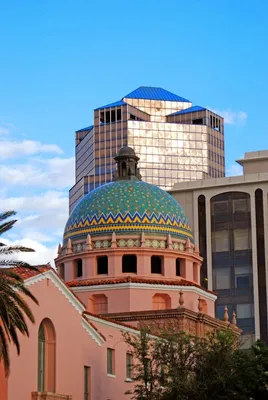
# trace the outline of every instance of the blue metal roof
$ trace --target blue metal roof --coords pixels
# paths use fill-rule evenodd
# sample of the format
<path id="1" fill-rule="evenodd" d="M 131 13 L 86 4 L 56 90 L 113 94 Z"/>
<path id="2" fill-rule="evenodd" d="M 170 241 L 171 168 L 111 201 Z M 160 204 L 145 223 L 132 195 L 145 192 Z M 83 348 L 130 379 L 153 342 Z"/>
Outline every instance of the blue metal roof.
<path id="1" fill-rule="evenodd" d="M 206 110 L 206 108 L 199 106 L 192 106 L 192 107 L 179 111 L 176 112 L 169 115 L 170 116 L 172 116 L 184 114 L 195 112 Z"/>
<path id="2" fill-rule="evenodd" d="M 184 98 L 159 87 L 151 87 L 141 86 L 132 92 L 123 97 L 125 98 L 140 99 L 160 100 L 165 101 L 186 102 L 190 102 L 190 101 Z"/>
<path id="3" fill-rule="evenodd" d="M 114 107 L 124 105 L 125 105 L 127 104 L 123 101 L 121 100 L 110 104 L 108 104 L 104 106 L 96 108 L 95 110 L 99 110 L 100 109 Z"/>
<path id="4" fill-rule="evenodd" d="M 75 131 L 78 132 L 87 131 L 91 131 L 94 127 L 94 125 L 92 125 L 85 128 L 82 128 L 82 129 Z"/>

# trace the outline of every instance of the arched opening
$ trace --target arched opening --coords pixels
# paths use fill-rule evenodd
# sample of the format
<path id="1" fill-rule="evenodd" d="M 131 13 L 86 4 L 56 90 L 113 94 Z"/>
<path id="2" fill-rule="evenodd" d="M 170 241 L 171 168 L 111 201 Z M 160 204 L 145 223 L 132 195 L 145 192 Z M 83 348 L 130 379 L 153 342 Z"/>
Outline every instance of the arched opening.
<path id="1" fill-rule="evenodd" d="M 198 198 L 198 216 L 199 238 L 199 248 L 200 254 L 203 258 L 203 262 L 202 264 L 200 273 L 201 277 L 201 285 L 207 288 L 207 247 L 206 226 L 206 200 L 204 195 L 200 195 Z"/>
<path id="2" fill-rule="evenodd" d="M 77 278 L 82 277 L 83 275 L 83 264 L 82 259 L 76 259 L 74 262 L 74 277 Z"/>
<path id="3" fill-rule="evenodd" d="M 100 275 L 104 274 L 107 275 L 108 273 L 108 257 L 106 256 L 101 256 L 97 258 L 97 274 Z"/>
<path id="4" fill-rule="evenodd" d="M 122 162 L 122 177 L 126 177 L 127 175 L 127 167 L 125 162 Z"/>
<path id="5" fill-rule="evenodd" d="M 103 294 L 98 294 L 100 295 L 93 295 L 93 305 L 94 313 L 97 314 L 106 314 L 108 311 L 108 300 L 107 296 Z"/>
<path id="6" fill-rule="evenodd" d="M 155 294 L 152 299 L 152 305 L 154 310 L 169 309 L 171 308 L 171 299 L 169 295 L 165 294 Z"/>
<path id="7" fill-rule="evenodd" d="M 193 281 L 197 283 L 199 283 L 198 265 L 197 263 L 193 263 Z"/>
<path id="8" fill-rule="evenodd" d="M 267 306 L 266 283 L 266 271 L 265 266 L 266 262 L 265 257 L 265 244 L 264 221 L 265 221 L 264 214 L 264 205 L 263 192 L 260 188 L 255 191 L 255 203 L 256 225 L 257 253 L 257 264 L 258 278 L 259 300 L 260 326 L 260 335 L 261 339 L 267 342 Z"/>
<path id="9" fill-rule="evenodd" d="M 163 264 L 163 257 L 157 256 L 151 256 L 151 273 L 154 274 L 162 274 Z"/>
<path id="10" fill-rule="evenodd" d="M 125 273 L 137 273 L 137 259 L 136 255 L 123 255 L 122 260 L 122 272 Z"/>
<path id="11" fill-rule="evenodd" d="M 64 263 L 62 263 L 58 265 L 58 273 L 60 277 L 64 280 L 65 278 L 65 267 Z"/>
<path id="12" fill-rule="evenodd" d="M 181 276 L 181 261 L 178 257 L 176 260 L 176 276 Z"/>
<path id="13" fill-rule="evenodd" d="M 56 381 L 55 377 L 56 365 L 56 338 L 54 326 L 49 319 L 45 318 L 41 323 L 39 328 L 38 335 L 38 392 L 50 392 L 55 393 L 56 389 Z"/>

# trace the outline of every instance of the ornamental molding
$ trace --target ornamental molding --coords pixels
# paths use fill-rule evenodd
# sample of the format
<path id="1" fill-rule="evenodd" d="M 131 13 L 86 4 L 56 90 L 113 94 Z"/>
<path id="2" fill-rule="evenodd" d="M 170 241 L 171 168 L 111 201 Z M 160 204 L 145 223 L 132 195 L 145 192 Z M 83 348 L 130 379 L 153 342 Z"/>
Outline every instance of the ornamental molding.
<path id="1" fill-rule="evenodd" d="M 215 301 L 217 298 L 217 296 L 211 293 L 206 292 L 204 289 L 194 286 L 190 286 L 162 284 L 158 284 L 150 283 L 151 284 L 143 283 L 139 283 L 128 282 L 124 283 L 106 284 L 88 286 L 72 287 L 72 290 L 77 293 L 82 292 L 93 292 L 114 290 L 119 288 L 122 289 L 137 289 L 152 290 L 169 291 L 173 291 L 178 292 L 182 291 L 185 293 L 189 292 L 194 293 L 198 295 L 202 295 L 202 298 L 204 298 Z"/>
<path id="2" fill-rule="evenodd" d="M 51 269 L 47 271 L 39 274 L 26 280 L 25 281 L 25 286 L 30 286 L 42 281 L 49 279 L 55 286 L 79 313 L 81 315 L 86 309 L 84 306 L 76 297 L 72 292 L 63 282 Z M 95 342 L 100 346 L 104 343 L 103 339 L 90 324 L 86 323 L 88 322 L 83 320 L 81 321 L 82 326 Z"/>
<path id="3" fill-rule="evenodd" d="M 52 271 L 53 270 L 49 270 L 47 271 L 39 274 L 35 276 L 25 280 L 25 284 L 26 286 L 30 286 L 39 282 L 43 281 L 49 278 L 56 287 L 79 313 L 80 314 L 81 314 L 85 311 L 85 307 L 76 297 L 72 292 L 61 279 L 57 276 L 56 272 Z"/>
<path id="4" fill-rule="evenodd" d="M 89 335 L 98 345 L 100 348 L 105 342 L 105 341 L 101 336 L 90 324 L 90 323 L 83 318 L 81 324 L 82 326 Z"/>

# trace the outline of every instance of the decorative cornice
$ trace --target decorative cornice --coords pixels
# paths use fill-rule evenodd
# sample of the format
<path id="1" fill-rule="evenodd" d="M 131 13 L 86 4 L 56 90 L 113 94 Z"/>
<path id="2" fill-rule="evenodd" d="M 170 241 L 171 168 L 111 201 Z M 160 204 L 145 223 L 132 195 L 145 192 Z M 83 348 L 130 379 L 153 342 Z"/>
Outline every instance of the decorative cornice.
<path id="1" fill-rule="evenodd" d="M 83 318 L 81 323 L 83 328 L 84 328 L 89 335 L 98 345 L 100 348 L 105 342 L 105 341 L 101 335 L 93 328 L 91 324 L 87 323 L 89 322 L 84 319 L 86 318 Z"/>
<path id="2" fill-rule="evenodd" d="M 126 321 L 139 321 L 152 320 L 156 321 L 160 319 L 182 319 L 186 318 L 196 322 L 201 321 L 207 325 L 212 327 L 221 329 L 225 329 L 229 327 L 238 335 L 241 331 L 238 327 L 231 323 L 226 324 L 226 322 L 212 317 L 204 313 L 197 312 L 181 307 L 174 309 L 160 310 L 153 310 L 132 312 L 116 313 L 108 314 L 104 315 L 104 318 L 110 318 L 115 321 L 125 322 Z"/>
<path id="3" fill-rule="evenodd" d="M 138 335 L 140 334 L 140 330 L 137 328 L 136 328 L 129 326 L 129 327 L 124 324 L 121 323 L 116 321 L 109 320 L 109 318 L 104 318 L 96 316 L 93 315 L 89 313 L 84 313 L 85 317 L 92 321 L 96 323 L 102 324 L 102 325 L 117 329 L 123 332 L 126 332 Z"/>
<path id="4" fill-rule="evenodd" d="M 78 293 L 81 292 L 103 291 L 121 289 L 135 289 L 154 290 L 156 289 L 162 291 L 173 291 L 180 292 L 181 290 L 185 293 L 186 292 L 192 292 L 198 295 L 202 295 L 205 298 L 215 301 L 217 298 L 216 294 L 206 291 L 205 289 L 194 286 L 174 285 L 167 284 L 147 283 L 142 283 L 126 282 L 124 283 L 104 284 L 88 286 L 73 286 L 72 289 L 73 291 Z"/>
<path id="5" fill-rule="evenodd" d="M 85 307 L 77 298 L 61 279 L 57 276 L 56 272 L 51 271 L 53 270 L 48 270 L 47 272 L 41 273 L 35 276 L 25 280 L 25 284 L 26 286 L 30 286 L 46 279 L 50 279 L 57 288 L 72 305 L 81 315 L 85 309 Z"/>
<path id="6" fill-rule="evenodd" d="M 85 310 L 84 306 L 66 285 L 58 276 L 52 269 L 34 276 L 25 280 L 25 285 L 30 286 L 49 278 L 56 287 L 79 313 L 81 316 Z M 101 335 L 89 324 L 86 320 L 82 319 L 81 323 L 83 327 L 95 342 L 100 346 L 105 342 Z"/>

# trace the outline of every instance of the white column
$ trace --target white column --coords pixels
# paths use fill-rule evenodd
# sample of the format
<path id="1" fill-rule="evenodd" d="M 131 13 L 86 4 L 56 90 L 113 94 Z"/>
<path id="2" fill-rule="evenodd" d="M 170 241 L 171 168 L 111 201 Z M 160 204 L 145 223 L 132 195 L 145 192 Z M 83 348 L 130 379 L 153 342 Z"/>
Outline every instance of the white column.
<path id="1" fill-rule="evenodd" d="M 250 194 L 251 212 L 251 225 L 252 247 L 252 259 L 253 279 L 253 283 L 254 305 L 255 328 L 255 338 L 256 340 L 260 338 L 260 327 L 259 304 L 259 300 L 258 279 L 258 275 L 257 252 L 257 246 L 256 223 L 256 217 L 255 198 L 255 194 L 254 192 Z"/>
<path id="2" fill-rule="evenodd" d="M 264 237 L 264 242 L 265 260 L 265 264 L 266 284 L 266 293 L 267 307 L 267 311 L 268 309 L 268 210 L 267 197 L 267 193 L 264 189 L 263 192 L 263 209 Z M 268 319 L 268 313 L 267 315 L 267 321 Z"/>
<path id="3" fill-rule="evenodd" d="M 205 204 L 206 206 L 206 241 L 207 261 L 207 270 L 208 284 L 208 288 L 209 290 L 213 290 L 213 286 L 212 265 L 212 255 L 211 234 L 211 207 L 210 198 L 206 198 Z"/>

